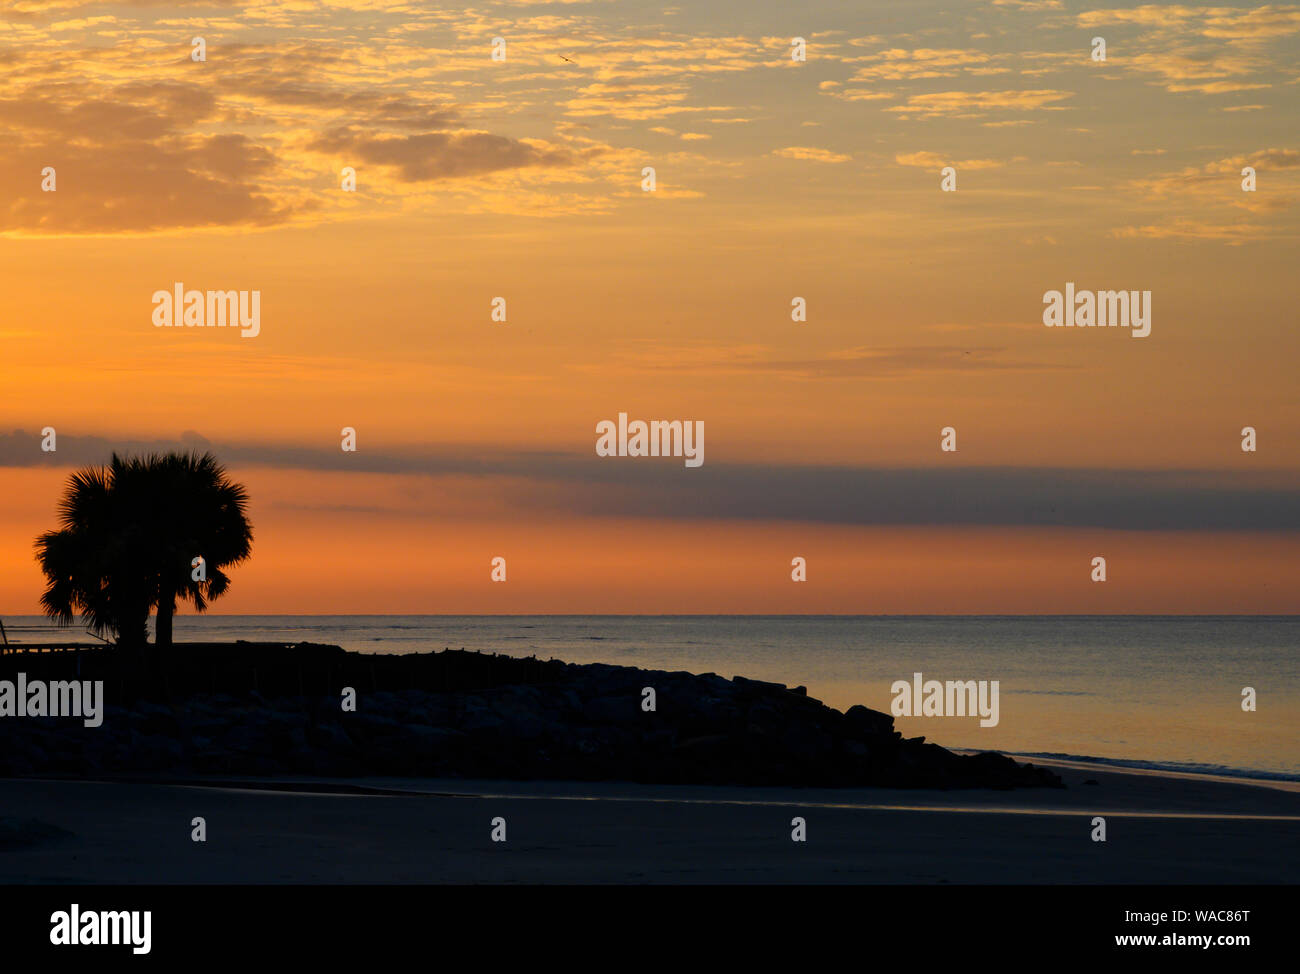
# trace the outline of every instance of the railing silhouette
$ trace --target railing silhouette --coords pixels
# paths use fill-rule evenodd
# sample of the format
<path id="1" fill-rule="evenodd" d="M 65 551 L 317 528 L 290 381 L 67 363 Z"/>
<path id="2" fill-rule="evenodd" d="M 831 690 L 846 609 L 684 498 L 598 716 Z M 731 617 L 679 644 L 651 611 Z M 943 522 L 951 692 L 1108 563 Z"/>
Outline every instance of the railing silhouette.
<path id="1" fill-rule="evenodd" d="M 103 648 L 112 644 L 89 632 L 85 633 L 100 642 L 79 642 L 64 638 L 56 631 L 48 627 L 36 626 L 12 626 L 6 627 L 0 619 L 0 655 L 19 655 L 58 652 L 78 652 L 82 650 Z M 42 636 L 34 641 L 10 642 L 9 633 L 38 633 Z"/>
<path id="2" fill-rule="evenodd" d="M 331 697 L 336 700 L 345 685 L 366 691 L 397 691 L 419 689 L 434 692 L 456 692 L 513 684 L 542 683 L 560 678 L 566 666 L 560 661 L 513 657 L 460 650 L 398 654 L 360 654 L 335 646 L 307 643 L 177 643 L 169 647 L 37 643 L 0 645 L 0 679 L 10 679 L 21 670 L 30 679 L 104 679 L 115 702 L 137 699 L 173 700 L 192 694 L 225 693 L 239 698 L 253 691 L 268 699 L 275 697 Z"/>

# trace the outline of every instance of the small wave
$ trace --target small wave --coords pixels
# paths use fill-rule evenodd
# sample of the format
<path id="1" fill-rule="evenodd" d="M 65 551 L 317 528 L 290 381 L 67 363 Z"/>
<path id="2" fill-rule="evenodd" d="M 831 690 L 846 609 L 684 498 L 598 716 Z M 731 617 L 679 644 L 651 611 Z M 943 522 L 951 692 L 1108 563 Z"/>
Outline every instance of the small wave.
<path id="1" fill-rule="evenodd" d="M 1259 769 L 1238 768 L 1214 764 L 1169 761 L 1163 762 L 1110 758 L 1054 752 L 1003 752 L 1015 757 L 1051 759 L 1102 766 L 1177 773 L 1210 775 L 1236 778 L 1293 782 L 1300 782 L 1300 774 Z"/>
<path id="2" fill-rule="evenodd" d="M 1098 696 L 1099 694 L 1089 691 L 1047 690 L 1008 690 L 1004 692 L 1009 694 L 1040 695 L 1079 696 Z"/>

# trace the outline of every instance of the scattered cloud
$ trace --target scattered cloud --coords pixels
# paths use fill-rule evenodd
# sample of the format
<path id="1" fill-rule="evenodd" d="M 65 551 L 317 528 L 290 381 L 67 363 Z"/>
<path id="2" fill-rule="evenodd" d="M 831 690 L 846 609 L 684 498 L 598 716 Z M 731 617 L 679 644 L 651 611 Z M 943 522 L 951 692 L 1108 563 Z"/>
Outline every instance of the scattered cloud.
<path id="1" fill-rule="evenodd" d="M 852 156 L 820 148 L 797 146 L 792 146 L 775 150 L 770 154 L 787 159 L 812 161 L 824 163 L 840 163 L 850 161 Z"/>
<path id="2" fill-rule="evenodd" d="M 895 160 L 899 165 L 938 170 L 946 166 L 953 166 L 960 169 L 966 169 L 977 170 L 1004 167 L 1007 163 L 1001 160 L 989 159 L 952 160 L 937 153 L 926 151 L 920 151 L 911 153 L 900 153 L 895 156 Z"/>
<path id="3" fill-rule="evenodd" d="M 966 92 L 962 91 L 944 91 L 910 96 L 906 105 L 889 107 L 885 111 L 925 118 L 944 116 L 979 117 L 990 111 L 1014 111 L 1063 110 L 1057 103 L 1073 96 L 1074 92 L 1046 89 Z"/>

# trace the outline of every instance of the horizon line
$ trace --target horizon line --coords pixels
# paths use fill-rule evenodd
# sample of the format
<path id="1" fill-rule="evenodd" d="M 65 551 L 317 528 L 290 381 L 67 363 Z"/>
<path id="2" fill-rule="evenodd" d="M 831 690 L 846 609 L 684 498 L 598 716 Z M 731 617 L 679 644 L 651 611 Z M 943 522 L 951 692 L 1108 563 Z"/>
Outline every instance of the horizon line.
<path id="1" fill-rule="evenodd" d="M 945 618 L 984 619 L 989 618 L 1247 618 L 1300 619 L 1300 613 L 1000 613 L 695 613 L 483 613 L 401 612 L 315 613 L 287 612 L 283 613 L 187 613 L 174 615 L 174 622 L 190 619 L 257 618 L 380 618 L 403 617 L 438 618 L 773 618 L 848 618 L 871 619 Z M 0 612 L 0 618 L 48 618 L 40 613 L 16 613 Z M 78 622 L 57 628 L 79 628 Z M 156 618 L 156 613 L 150 612 L 150 619 Z"/>

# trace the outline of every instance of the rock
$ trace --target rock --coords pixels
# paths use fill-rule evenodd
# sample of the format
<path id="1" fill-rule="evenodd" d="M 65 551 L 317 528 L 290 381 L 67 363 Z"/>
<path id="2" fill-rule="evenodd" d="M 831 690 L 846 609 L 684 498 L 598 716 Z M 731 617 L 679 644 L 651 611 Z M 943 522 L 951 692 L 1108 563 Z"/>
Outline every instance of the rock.
<path id="1" fill-rule="evenodd" d="M 459 727 L 466 732 L 489 732 L 496 733 L 502 731 L 506 725 L 506 720 L 499 714 L 482 706 L 465 712 Z"/>
<path id="2" fill-rule="evenodd" d="M 845 721 L 853 728 L 855 733 L 864 734 L 893 734 L 893 716 L 872 710 L 861 705 L 853 705 L 844 715 Z"/>
<path id="3" fill-rule="evenodd" d="M 757 694 L 784 694 L 790 691 L 784 684 L 755 680 L 739 676 L 734 676 L 731 681 L 739 690 Z"/>
<path id="4" fill-rule="evenodd" d="M 330 753 L 345 754 L 354 754 L 357 749 L 355 744 L 342 727 L 331 723 L 323 723 L 308 729 L 308 740 L 313 748 Z"/>
<path id="5" fill-rule="evenodd" d="M 635 696 L 607 696 L 587 701 L 580 710 L 589 720 L 599 723 L 621 723 L 634 719 L 641 713 L 640 704 L 640 693 Z"/>
<path id="6" fill-rule="evenodd" d="M 359 656 L 332 647 L 247 647 L 244 662 L 224 667 L 217 656 L 193 663 L 200 690 L 180 694 L 184 673 L 170 673 L 171 698 L 129 700 L 107 708 L 104 726 L 93 731 L 53 719 L 13 722 L 0 755 L 0 774 L 118 774 L 125 773 L 419 775 L 790 785 L 944 788 L 1064 787 L 1055 773 L 990 752 L 961 757 L 920 737 L 903 740 L 890 715 L 858 705 L 841 713 L 808 696 L 807 689 L 738 676 L 700 675 L 600 664 L 578 665 L 456 651 L 400 656 Z M 299 686 L 357 686 L 359 711 L 341 712 L 336 691 L 297 696 Z M 642 687 L 655 687 L 657 710 L 641 711 Z M 239 685 L 256 666 L 261 693 Z M 328 683 L 312 659 L 327 659 Z"/>

